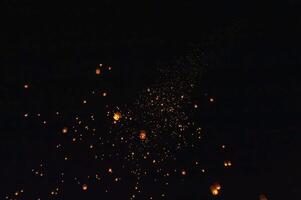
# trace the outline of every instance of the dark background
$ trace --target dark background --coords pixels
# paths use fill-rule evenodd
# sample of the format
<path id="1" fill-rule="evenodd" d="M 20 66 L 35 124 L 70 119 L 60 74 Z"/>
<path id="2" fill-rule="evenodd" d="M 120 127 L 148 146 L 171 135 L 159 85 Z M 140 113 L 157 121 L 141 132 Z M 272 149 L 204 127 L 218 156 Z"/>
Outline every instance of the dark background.
<path id="1" fill-rule="evenodd" d="M 23 183 L 32 164 L 48 151 L 36 152 L 36 149 L 45 149 L 45 142 L 51 134 L 51 128 L 41 134 L 37 137 L 33 132 L 41 130 L 23 123 L 22 114 L 26 111 L 46 113 L 57 108 L 68 110 L 75 107 L 74 99 L 81 99 L 86 89 L 96 84 L 96 80 L 89 75 L 94 72 L 96 63 L 107 63 L 114 67 L 113 82 L 110 87 L 125 98 L 119 99 L 111 99 L 114 103 L 131 102 L 140 90 L 151 84 L 156 74 L 154 69 L 158 63 L 166 62 L 188 53 L 197 46 L 204 51 L 208 69 L 202 81 L 203 90 L 215 96 L 218 101 L 206 119 L 212 138 L 207 143 L 225 142 L 231 146 L 233 159 L 236 164 L 236 168 L 222 178 L 225 186 L 222 199 L 258 199 L 259 194 L 264 193 L 271 199 L 299 199 L 300 183 L 300 147 L 301 143 L 299 115 L 300 111 L 299 48 L 299 33 L 300 19 L 297 0 L 264 3 L 253 1 L 209 1 L 196 2 L 186 1 L 181 3 L 133 2 L 102 1 L 98 6 L 87 3 L 61 3 L 3 1 L 1 8 L 1 83 L 0 87 L 1 97 L 1 174 L 4 194 L 14 190 L 15 186 Z M 189 184 L 171 186 L 171 199 L 196 199 L 192 195 L 201 184 L 191 176 Z M 23 93 L 24 82 L 29 82 L 35 92 L 29 95 Z M 66 99 L 70 102 L 66 108 Z M 128 95 L 122 95 L 126 91 Z"/>

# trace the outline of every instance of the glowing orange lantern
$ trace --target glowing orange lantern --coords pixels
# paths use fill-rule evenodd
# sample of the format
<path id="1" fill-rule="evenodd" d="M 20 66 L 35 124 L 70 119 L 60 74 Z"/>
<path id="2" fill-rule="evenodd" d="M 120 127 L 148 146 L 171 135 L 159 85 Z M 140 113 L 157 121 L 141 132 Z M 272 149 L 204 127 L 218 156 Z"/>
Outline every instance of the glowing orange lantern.
<path id="1" fill-rule="evenodd" d="M 100 75 L 101 73 L 101 71 L 98 67 L 95 71 L 96 75 Z"/>
<path id="2" fill-rule="evenodd" d="M 141 140 L 145 140 L 146 138 L 146 131 L 145 130 L 141 130 L 139 136 L 139 137 Z"/>
<path id="3" fill-rule="evenodd" d="M 119 112 L 115 112 L 113 116 L 113 119 L 116 121 L 120 120 L 121 116 L 121 113 Z"/>
<path id="4" fill-rule="evenodd" d="M 66 134 L 68 132 L 68 128 L 66 127 L 65 126 L 62 130 L 62 133 Z"/>
<path id="5" fill-rule="evenodd" d="M 83 184 L 82 187 L 82 188 L 85 192 L 88 188 L 87 184 Z"/>
<path id="6" fill-rule="evenodd" d="M 210 187 L 210 188 L 212 195 L 216 196 L 217 195 L 219 194 L 219 191 L 221 188 L 220 184 L 216 182 L 217 183 L 212 184 Z"/>

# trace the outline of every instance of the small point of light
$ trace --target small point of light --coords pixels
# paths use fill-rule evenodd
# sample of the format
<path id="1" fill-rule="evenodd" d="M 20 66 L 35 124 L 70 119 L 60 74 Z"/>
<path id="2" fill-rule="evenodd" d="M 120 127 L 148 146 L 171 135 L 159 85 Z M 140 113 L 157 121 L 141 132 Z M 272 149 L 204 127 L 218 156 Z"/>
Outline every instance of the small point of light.
<path id="1" fill-rule="evenodd" d="M 65 126 L 62 130 L 62 133 L 66 134 L 68 132 L 68 128 L 66 127 Z"/>
<path id="2" fill-rule="evenodd" d="M 121 113 L 120 112 L 116 112 L 115 114 L 114 112 L 113 119 L 116 121 L 120 120 L 121 116 Z"/>
<path id="3" fill-rule="evenodd" d="M 98 67 L 95 71 L 95 72 L 96 75 L 100 75 L 101 73 L 101 71 Z"/>
<path id="4" fill-rule="evenodd" d="M 83 183 L 82 188 L 85 192 L 88 188 L 88 185 L 87 184 L 84 184 Z"/>

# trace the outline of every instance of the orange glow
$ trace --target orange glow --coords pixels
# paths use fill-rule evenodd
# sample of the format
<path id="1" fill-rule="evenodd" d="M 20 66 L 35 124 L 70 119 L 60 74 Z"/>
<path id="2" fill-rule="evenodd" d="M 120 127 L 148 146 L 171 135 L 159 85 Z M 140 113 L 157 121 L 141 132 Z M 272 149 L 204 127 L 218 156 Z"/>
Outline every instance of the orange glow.
<path id="1" fill-rule="evenodd" d="M 82 187 L 82 188 L 85 192 L 88 188 L 87 184 L 83 184 Z"/>
<path id="2" fill-rule="evenodd" d="M 139 136 L 139 137 L 141 140 L 145 140 L 146 138 L 146 131 L 145 130 L 141 130 Z"/>
<path id="3" fill-rule="evenodd" d="M 62 130 L 62 133 L 66 134 L 68 132 L 68 128 L 66 127 L 65 126 Z"/>
<path id="4" fill-rule="evenodd" d="M 213 196 L 214 195 L 215 196 L 219 194 L 219 191 L 217 189 L 212 189 L 211 191 Z"/>
<path id="5" fill-rule="evenodd" d="M 101 71 L 98 67 L 95 71 L 96 75 L 100 75 L 101 73 Z"/>
<path id="6" fill-rule="evenodd" d="M 121 116 L 121 113 L 120 112 L 116 112 L 115 114 L 114 112 L 113 119 L 116 121 L 120 120 Z"/>
<path id="7" fill-rule="evenodd" d="M 219 191 L 221 188 L 220 184 L 216 182 L 217 183 L 215 183 L 210 186 L 210 190 L 213 196 L 214 195 L 215 196 L 219 194 Z"/>

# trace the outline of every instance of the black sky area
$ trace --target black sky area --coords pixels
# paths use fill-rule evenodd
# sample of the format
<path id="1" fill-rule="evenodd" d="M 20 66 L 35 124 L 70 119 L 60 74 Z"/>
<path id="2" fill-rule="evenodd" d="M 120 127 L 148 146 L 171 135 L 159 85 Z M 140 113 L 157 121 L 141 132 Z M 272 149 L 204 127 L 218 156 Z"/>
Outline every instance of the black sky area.
<path id="1" fill-rule="evenodd" d="M 269 200 L 283 199 L 300 200 L 301 178 L 300 166 L 301 129 L 300 116 L 301 109 L 299 68 L 300 62 L 300 15 L 297 8 L 299 3 L 293 0 L 279 2 L 243 1 L 185 1 L 180 3 L 147 1 L 133 2 L 102 1 L 94 5 L 87 2 L 35 2 L 11 1 L 6 0 L 0 4 L 1 32 L 0 103 L 1 117 L 0 130 L 1 140 L 0 148 L 2 189 L 0 199 L 4 199 L 6 194 L 14 191 L 15 186 L 28 182 L 32 164 L 49 152 L 51 144 L 47 143 L 47 139 L 52 137 L 52 128 L 42 131 L 34 123 L 24 122 L 23 113 L 29 110 L 33 112 L 49 113 L 56 109 L 64 109 L 68 114 L 77 109 L 75 100 L 81 100 L 97 82 L 92 75 L 98 63 L 103 63 L 113 67 L 111 77 L 113 84 L 105 83 L 120 96 L 109 100 L 115 104 L 129 103 L 134 101 L 141 90 L 152 84 L 158 75 L 157 66 L 173 61 L 197 48 L 204 52 L 204 62 L 207 68 L 201 82 L 200 93 L 206 92 L 216 98 L 215 108 L 206 109 L 201 117 L 206 125 L 210 135 L 205 143 L 208 146 L 223 141 L 231 146 L 234 169 L 226 175 L 217 169 L 212 177 L 221 178 L 225 187 L 220 200 L 235 199 L 256 200 L 260 194 L 266 194 Z M 209 199 L 203 194 L 196 194 L 199 186 L 211 180 L 202 180 L 200 185 L 198 178 L 190 177 L 189 184 L 171 184 L 169 199 Z M 23 91 L 23 83 L 29 83 L 33 89 L 27 93 Z M 114 198 L 125 199 L 124 192 L 114 194 Z M 208 152 L 208 157 L 218 157 L 215 152 Z M 88 199 L 96 199 L 99 197 L 91 195 Z M 72 199 L 85 199 L 75 195 Z M 36 131 L 42 132 L 36 137 Z"/>

